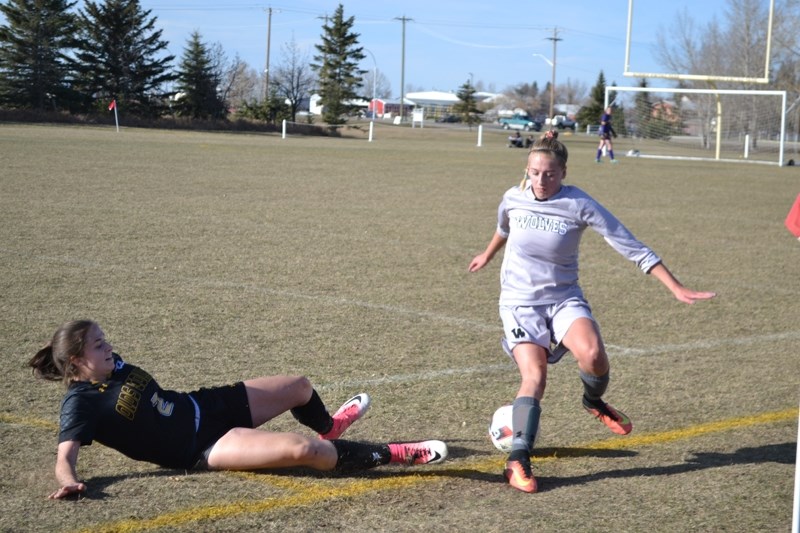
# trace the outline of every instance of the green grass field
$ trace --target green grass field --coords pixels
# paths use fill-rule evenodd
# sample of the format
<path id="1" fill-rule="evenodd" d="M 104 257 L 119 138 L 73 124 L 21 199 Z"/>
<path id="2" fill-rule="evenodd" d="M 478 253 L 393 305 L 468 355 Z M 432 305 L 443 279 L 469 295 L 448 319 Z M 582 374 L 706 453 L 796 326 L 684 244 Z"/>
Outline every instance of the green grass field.
<path id="1" fill-rule="evenodd" d="M 499 257 L 480 273 L 467 274 L 467 265 L 492 237 L 501 193 L 521 179 L 526 151 L 505 148 L 505 132 L 486 130 L 480 148 L 475 130 L 378 127 L 371 144 L 362 130 L 339 138 L 172 132 L 148 130 L 0 124 L 0 345 L 7 375 L 1 402 L 0 531 L 559 531 L 787 531 L 791 523 L 797 425 L 800 336 L 799 244 L 782 225 L 800 186 L 797 168 L 625 158 L 626 140 L 617 140 L 618 165 L 594 164 L 595 137 L 564 136 L 571 153 L 568 180 L 593 194 L 654 250 L 688 287 L 718 292 L 717 299 L 687 307 L 613 251 L 597 234 L 587 232 L 582 248 L 582 284 L 602 328 L 612 363 L 612 383 L 606 398 L 634 419 L 633 434 L 617 438 L 581 409 L 578 370 L 571 357 L 551 368 L 534 468 L 541 492 L 531 496 L 509 489 L 500 476 L 504 459 L 491 445 L 485 431 L 493 410 L 514 398 L 519 375 L 500 349 L 497 309 Z M 164 387 L 185 390 L 268 374 L 297 373 L 309 376 L 332 409 L 362 389 L 373 395 L 373 409 L 346 436 L 360 440 L 439 438 L 448 442 L 452 457 L 442 465 L 409 469 L 390 467 L 348 477 L 293 470 L 244 474 L 173 471 L 135 462 L 98 444 L 82 450 L 78 469 L 90 490 L 80 501 L 51 501 L 61 385 L 36 381 L 24 364 L 64 320 L 84 317 L 97 319 L 122 357 L 149 370 Z M 285 414 L 263 428 L 306 431 Z"/>

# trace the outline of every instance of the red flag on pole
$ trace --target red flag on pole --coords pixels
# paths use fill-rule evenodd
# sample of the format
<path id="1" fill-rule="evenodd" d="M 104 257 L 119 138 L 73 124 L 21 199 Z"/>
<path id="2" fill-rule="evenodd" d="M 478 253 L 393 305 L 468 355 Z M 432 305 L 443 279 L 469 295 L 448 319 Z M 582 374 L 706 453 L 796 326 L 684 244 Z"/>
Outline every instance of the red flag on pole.
<path id="1" fill-rule="evenodd" d="M 790 232 L 796 237 L 800 239 L 800 194 L 796 199 L 785 220 L 785 225 Z"/>
<path id="2" fill-rule="evenodd" d="M 114 110 L 116 107 L 116 101 L 115 99 L 109 104 L 108 109 L 109 111 Z"/>

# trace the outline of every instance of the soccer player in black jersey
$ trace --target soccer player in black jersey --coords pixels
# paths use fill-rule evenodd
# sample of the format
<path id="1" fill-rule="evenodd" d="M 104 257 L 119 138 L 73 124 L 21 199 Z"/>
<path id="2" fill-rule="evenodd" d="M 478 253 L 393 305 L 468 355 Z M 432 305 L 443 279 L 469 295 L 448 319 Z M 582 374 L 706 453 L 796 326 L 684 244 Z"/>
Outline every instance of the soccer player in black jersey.
<path id="1" fill-rule="evenodd" d="M 87 492 L 87 487 L 78 477 L 76 467 L 80 448 L 96 440 L 134 459 L 154 463 L 168 468 L 224 470 L 253 470 L 282 467 L 304 466 L 320 470 L 359 470 L 390 463 L 413 465 L 439 463 L 447 457 L 447 448 L 444 442 L 433 440 L 409 443 L 369 444 L 338 439 L 343 432 L 366 412 L 370 403 L 369 395 L 363 393 L 350 398 L 332 417 L 307 378 L 300 376 L 269 376 L 252 379 L 221 387 L 205 388 L 188 393 L 162 389 L 148 372 L 124 361 L 112 348 L 98 324 L 88 320 L 66 322 L 55 333 L 50 343 L 28 361 L 37 377 L 66 383 L 67 391 L 61 406 L 59 437 L 55 473 L 60 487 L 49 496 L 56 499 Z M 269 432 L 255 429 L 287 410 L 301 423 L 319 434 L 318 438 L 292 433 Z"/>

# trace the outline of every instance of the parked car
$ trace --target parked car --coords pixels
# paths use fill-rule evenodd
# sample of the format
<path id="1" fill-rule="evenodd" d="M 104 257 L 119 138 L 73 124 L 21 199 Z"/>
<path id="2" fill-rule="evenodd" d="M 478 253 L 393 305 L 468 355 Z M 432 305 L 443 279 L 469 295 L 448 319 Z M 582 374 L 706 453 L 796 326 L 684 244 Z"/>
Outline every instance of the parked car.
<path id="1" fill-rule="evenodd" d="M 498 121 L 505 130 L 512 129 L 530 131 L 540 131 L 542 127 L 541 122 L 538 122 L 526 115 L 516 114 L 511 117 L 501 117 Z"/>
<path id="2" fill-rule="evenodd" d="M 447 115 L 437 118 L 436 121 L 442 123 L 457 123 L 462 121 L 462 120 L 461 116 L 452 114 L 448 115 Z"/>
<path id="3" fill-rule="evenodd" d="M 550 122 L 551 126 L 555 126 L 559 129 L 570 129 L 575 130 L 576 126 L 576 122 L 565 115 L 555 115 Z"/>

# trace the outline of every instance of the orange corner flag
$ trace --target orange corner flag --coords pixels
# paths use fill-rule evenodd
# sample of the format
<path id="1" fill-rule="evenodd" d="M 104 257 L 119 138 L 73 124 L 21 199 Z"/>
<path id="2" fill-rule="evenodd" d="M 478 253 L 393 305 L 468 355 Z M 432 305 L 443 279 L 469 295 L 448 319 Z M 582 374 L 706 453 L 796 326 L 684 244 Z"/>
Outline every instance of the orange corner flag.
<path id="1" fill-rule="evenodd" d="M 109 112 L 110 111 L 115 109 L 116 107 L 116 99 L 112 100 L 108 107 Z"/>
<path id="2" fill-rule="evenodd" d="M 796 199 L 785 220 L 785 224 L 788 230 L 796 237 L 800 239 L 800 195 L 798 195 Z"/>

